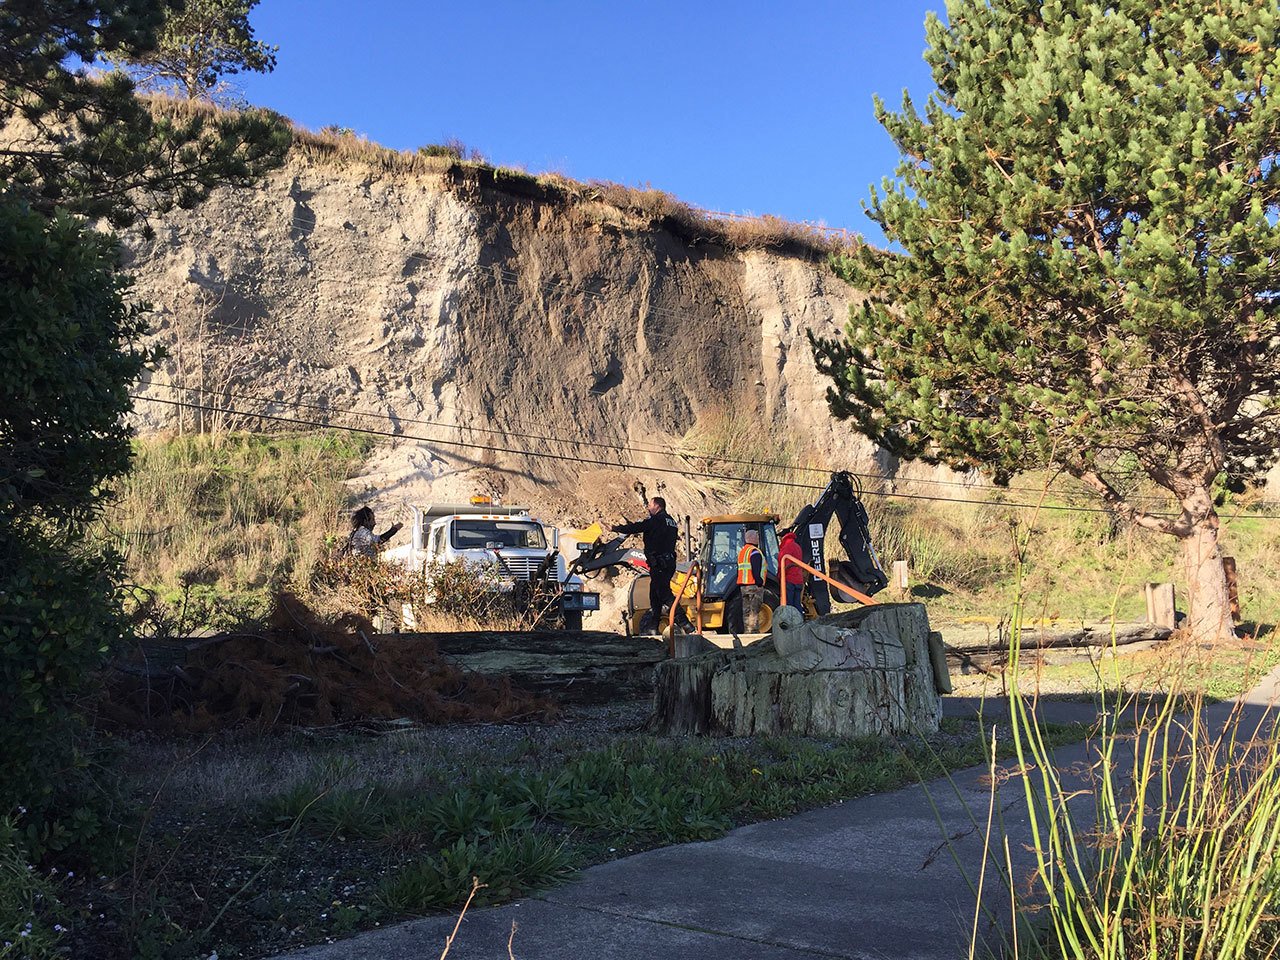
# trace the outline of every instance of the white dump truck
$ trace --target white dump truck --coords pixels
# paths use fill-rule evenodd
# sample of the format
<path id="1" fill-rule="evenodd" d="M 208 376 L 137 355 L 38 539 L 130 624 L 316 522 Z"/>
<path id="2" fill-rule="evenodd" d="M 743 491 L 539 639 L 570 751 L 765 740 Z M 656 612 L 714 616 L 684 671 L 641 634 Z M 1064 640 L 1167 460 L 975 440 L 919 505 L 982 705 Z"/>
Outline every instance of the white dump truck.
<path id="1" fill-rule="evenodd" d="M 383 560 L 401 563 L 414 572 L 435 564 L 462 562 L 491 576 L 495 589 L 511 591 L 522 597 L 536 597 L 539 608 L 547 611 L 546 618 L 568 630 L 582 630 L 584 614 L 600 609 L 600 593 L 584 591 L 583 578 L 570 572 L 559 550 L 559 530 L 532 517 L 527 507 L 497 505 L 485 498 L 476 497 L 469 503 L 444 503 L 412 508 L 412 535 L 410 544 L 383 551 Z M 405 625 L 413 627 L 413 610 L 404 610 Z M 427 603 L 435 601 L 428 592 Z"/>

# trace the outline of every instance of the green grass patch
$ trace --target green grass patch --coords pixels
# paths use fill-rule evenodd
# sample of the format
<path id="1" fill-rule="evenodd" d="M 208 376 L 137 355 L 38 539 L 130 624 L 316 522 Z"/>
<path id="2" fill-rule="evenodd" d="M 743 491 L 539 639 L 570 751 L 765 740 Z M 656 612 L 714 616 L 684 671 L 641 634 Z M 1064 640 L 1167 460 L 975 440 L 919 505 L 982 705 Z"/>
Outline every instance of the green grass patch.
<path id="1" fill-rule="evenodd" d="M 481 884 L 473 902 L 478 905 L 503 902 L 562 882 L 576 874 L 578 858 L 564 841 L 532 830 L 519 830 L 471 840 L 460 838 L 442 849 L 403 868 L 381 884 L 376 893 L 377 899 L 396 914 L 420 913 L 464 903 L 472 889 L 473 879 Z"/>

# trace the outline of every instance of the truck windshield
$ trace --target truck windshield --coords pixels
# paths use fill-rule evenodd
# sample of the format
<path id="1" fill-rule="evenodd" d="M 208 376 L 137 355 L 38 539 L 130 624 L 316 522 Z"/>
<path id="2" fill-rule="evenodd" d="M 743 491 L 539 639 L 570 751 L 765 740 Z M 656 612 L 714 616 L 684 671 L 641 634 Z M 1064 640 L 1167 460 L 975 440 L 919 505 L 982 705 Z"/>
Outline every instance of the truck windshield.
<path id="1" fill-rule="evenodd" d="M 540 524 L 526 521 L 483 520 L 461 519 L 452 523 L 451 542 L 453 549 L 481 549 L 493 542 L 505 547 L 545 549 L 546 543 Z"/>

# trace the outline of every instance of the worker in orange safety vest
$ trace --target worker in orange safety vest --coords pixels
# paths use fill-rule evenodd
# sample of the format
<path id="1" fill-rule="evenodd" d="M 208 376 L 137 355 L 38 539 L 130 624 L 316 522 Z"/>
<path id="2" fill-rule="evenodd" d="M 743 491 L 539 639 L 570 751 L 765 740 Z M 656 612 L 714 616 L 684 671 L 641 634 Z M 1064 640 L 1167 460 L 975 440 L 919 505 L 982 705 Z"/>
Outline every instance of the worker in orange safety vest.
<path id="1" fill-rule="evenodd" d="M 755 530 L 748 530 L 745 534 L 745 544 L 738 553 L 738 573 L 737 582 L 742 600 L 743 622 L 743 633 L 760 633 L 760 616 L 765 578 L 765 558 L 759 547 L 759 533 Z"/>

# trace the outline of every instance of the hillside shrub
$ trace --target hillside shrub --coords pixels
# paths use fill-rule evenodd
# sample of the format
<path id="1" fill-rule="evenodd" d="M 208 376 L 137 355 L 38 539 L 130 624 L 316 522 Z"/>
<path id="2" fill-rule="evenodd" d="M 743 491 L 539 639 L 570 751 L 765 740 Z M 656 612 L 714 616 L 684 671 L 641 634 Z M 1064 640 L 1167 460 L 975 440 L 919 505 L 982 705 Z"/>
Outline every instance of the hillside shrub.
<path id="1" fill-rule="evenodd" d="M 152 593 L 188 626 L 221 629 L 268 614 L 277 589 L 301 589 L 345 521 L 349 492 L 346 483 L 371 446 L 365 439 L 335 432 L 256 435 L 231 431 L 180 437 L 152 437 L 134 441 L 135 468 L 120 484 L 118 499 L 107 510 L 97 534 L 122 552 L 130 579 Z"/>
<path id="2" fill-rule="evenodd" d="M 485 158 L 479 151 L 469 147 L 458 138 L 450 138 L 442 143 L 425 145 L 418 148 L 418 154 L 427 157 L 440 157 L 458 160 L 469 160 L 475 162 L 484 162 Z"/>

